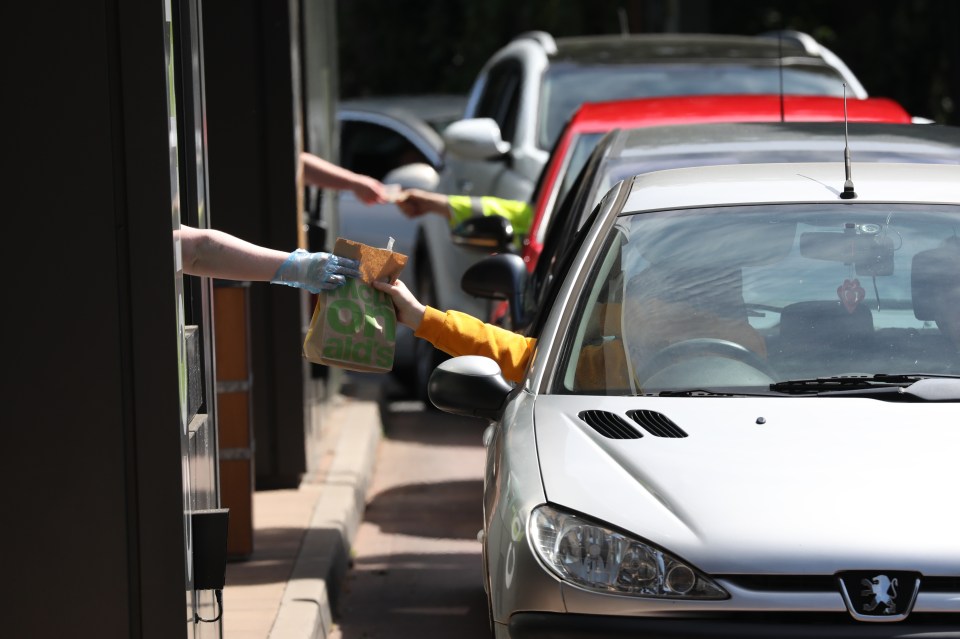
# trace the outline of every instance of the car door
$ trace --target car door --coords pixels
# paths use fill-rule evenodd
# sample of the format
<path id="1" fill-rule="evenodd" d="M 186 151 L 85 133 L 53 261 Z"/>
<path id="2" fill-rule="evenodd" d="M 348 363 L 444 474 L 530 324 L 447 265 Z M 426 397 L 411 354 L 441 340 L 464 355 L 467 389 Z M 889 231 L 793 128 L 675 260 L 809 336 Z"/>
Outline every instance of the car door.
<path id="1" fill-rule="evenodd" d="M 340 165 L 350 170 L 382 180 L 394 169 L 412 163 L 425 163 L 437 169 L 441 163 L 442 143 L 438 135 L 428 135 L 429 127 L 417 128 L 386 114 L 356 110 L 339 112 L 340 136 Z M 344 191 L 339 194 L 339 235 L 374 246 L 384 247 L 389 237 L 395 238 L 394 250 L 413 257 L 416 222 L 404 217 L 394 204 L 367 205 L 359 201 L 352 192 Z M 408 271 L 414 270 L 410 264 Z"/>
<path id="2" fill-rule="evenodd" d="M 447 159 L 447 172 L 442 178 L 439 190 L 446 193 L 469 195 L 492 195 L 509 198 L 525 199 L 529 194 L 527 189 L 513 187 L 517 179 L 511 175 L 511 162 L 506 158 L 493 158 L 485 160 L 471 160 L 451 154 Z M 523 76 L 523 69 L 519 60 L 509 57 L 489 69 L 473 118 L 491 118 L 499 126 L 502 139 L 516 147 L 517 122 Z"/>

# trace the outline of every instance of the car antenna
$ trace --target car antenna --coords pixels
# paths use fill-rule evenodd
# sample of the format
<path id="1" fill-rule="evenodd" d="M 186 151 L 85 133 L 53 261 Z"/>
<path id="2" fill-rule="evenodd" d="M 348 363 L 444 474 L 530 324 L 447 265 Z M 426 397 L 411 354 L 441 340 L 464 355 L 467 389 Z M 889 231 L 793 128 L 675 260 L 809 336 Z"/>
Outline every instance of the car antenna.
<path id="1" fill-rule="evenodd" d="M 844 140 L 845 144 L 844 151 L 845 180 L 842 193 L 840 195 L 840 199 L 853 199 L 857 198 L 852 179 L 851 160 L 849 146 L 848 129 L 846 83 L 843 83 L 844 130 Z"/>
<path id="2" fill-rule="evenodd" d="M 782 29 L 777 32 L 778 36 L 778 63 L 779 85 L 779 100 L 781 123 L 785 122 L 784 93 L 783 60 L 783 34 Z"/>

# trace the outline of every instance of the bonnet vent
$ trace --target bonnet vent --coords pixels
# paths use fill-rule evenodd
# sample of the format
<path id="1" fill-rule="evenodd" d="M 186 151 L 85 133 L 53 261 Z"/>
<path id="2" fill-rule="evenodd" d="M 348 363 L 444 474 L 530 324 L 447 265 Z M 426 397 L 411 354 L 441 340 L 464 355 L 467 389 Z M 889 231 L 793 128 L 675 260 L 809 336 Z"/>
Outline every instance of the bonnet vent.
<path id="1" fill-rule="evenodd" d="M 617 414 L 605 411 L 595 410 L 588 410 L 580 413 L 578 416 L 595 430 L 605 437 L 612 439 L 639 439 L 644 435 Z"/>
<path id="2" fill-rule="evenodd" d="M 674 438 L 683 438 L 689 435 L 663 414 L 655 411 L 645 410 L 627 411 L 627 415 L 652 435 L 657 437 Z"/>

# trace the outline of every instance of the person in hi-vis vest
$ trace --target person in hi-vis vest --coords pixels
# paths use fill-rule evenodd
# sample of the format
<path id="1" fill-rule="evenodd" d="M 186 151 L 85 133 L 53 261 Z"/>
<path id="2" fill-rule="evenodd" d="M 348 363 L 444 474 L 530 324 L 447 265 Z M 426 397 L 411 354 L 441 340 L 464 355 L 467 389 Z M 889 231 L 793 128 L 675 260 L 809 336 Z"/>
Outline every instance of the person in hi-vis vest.
<path id="1" fill-rule="evenodd" d="M 432 212 L 447 218 L 451 229 L 470 217 L 499 215 L 507 219 L 513 228 L 515 240 L 519 242 L 522 237 L 528 234 L 532 223 L 533 209 L 529 203 L 521 201 L 488 196 L 477 197 L 473 196 L 447 195 L 415 189 L 407 189 L 398 196 L 395 203 L 408 218 L 415 218 Z"/>

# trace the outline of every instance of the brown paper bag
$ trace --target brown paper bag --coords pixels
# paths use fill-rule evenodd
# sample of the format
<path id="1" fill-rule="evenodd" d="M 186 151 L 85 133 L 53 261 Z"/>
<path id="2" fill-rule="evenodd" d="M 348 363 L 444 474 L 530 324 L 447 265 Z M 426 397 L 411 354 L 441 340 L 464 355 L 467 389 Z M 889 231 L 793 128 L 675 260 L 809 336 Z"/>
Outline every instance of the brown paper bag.
<path id="1" fill-rule="evenodd" d="M 381 249 L 338 237 L 333 251 L 336 255 L 360 260 L 361 278 L 347 278 L 346 284 L 333 291 L 320 293 L 303 346 L 304 356 L 311 362 L 364 372 L 386 372 L 391 370 L 394 362 L 397 320 L 391 296 L 374 289 L 369 283 L 378 280 L 391 280 L 397 277 L 406 263 L 408 256 L 385 249 Z"/>

